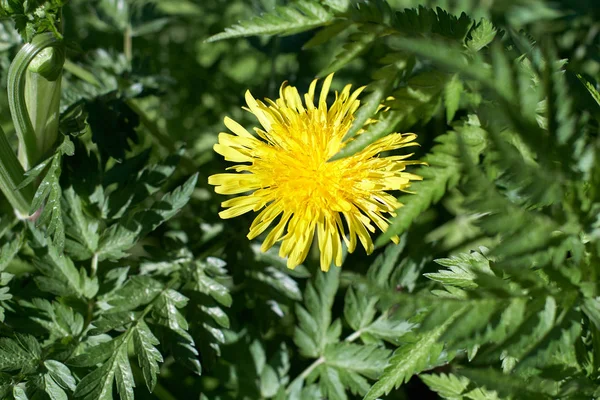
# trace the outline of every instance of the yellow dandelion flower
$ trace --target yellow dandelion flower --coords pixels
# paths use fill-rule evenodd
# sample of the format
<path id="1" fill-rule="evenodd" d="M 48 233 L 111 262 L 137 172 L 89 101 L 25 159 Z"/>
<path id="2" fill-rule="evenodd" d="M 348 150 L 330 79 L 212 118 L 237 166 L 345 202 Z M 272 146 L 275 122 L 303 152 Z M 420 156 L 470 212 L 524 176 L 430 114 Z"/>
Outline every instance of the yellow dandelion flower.
<path id="1" fill-rule="evenodd" d="M 284 83 L 280 90 L 280 96 L 275 102 L 267 98 L 263 103 L 246 91 L 247 110 L 253 113 L 263 128 L 255 128 L 256 137 L 230 118 L 225 118 L 225 125 L 234 134 L 220 133 L 214 149 L 228 161 L 242 163 L 228 168 L 236 172 L 212 175 L 208 183 L 215 186 L 216 193 L 228 195 L 246 194 L 223 202 L 224 211 L 219 214 L 222 219 L 232 218 L 249 212 L 262 210 L 254 220 L 247 237 L 252 240 L 273 225 L 260 250 L 265 251 L 281 240 L 280 256 L 287 258 L 287 267 L 292 268 L 305 261 L 316 231 L 320 252 L 320 268 L 327 272 L 333 260 L 338 267 L 342 262 L 342 239 L 352 254 L 359 240 L 367 253 L 371 253 L 374 247 L 369 232 L 375 233 L 374 225 L 384 232 L 389 225 L 386 215 L 394 216 L 401 203 L 387 191 L 405 191 L 413 180 L 421 180 L 419 176 L 405 172 L 405 166 L 419 162 L 406 160 L 412 154 L 380 157 L 381 152 L 417 145 L 415 141 L 416 135 L 395 133 L 383 137 L 353 156 L 328 162 L 348 142 L 343 139 L 351 126 L 360 103 L 358 97 L 364 88 L 360 88 L 351 93 L 351 85 L 347 85 L 340 93 L 335 92 L 335 100 L 330 108 L 327 103 L 332 74 L 324 80 L 318 101 L 315 105 L 316 80 L 312 82 L 303 102 L 297 89 Z"/>

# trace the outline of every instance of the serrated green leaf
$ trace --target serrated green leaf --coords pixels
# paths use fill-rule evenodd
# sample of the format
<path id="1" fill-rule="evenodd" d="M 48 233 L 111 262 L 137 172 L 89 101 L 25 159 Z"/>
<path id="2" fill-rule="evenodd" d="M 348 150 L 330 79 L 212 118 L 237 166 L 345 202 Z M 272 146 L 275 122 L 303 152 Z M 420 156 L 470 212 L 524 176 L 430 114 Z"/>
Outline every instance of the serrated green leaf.
<path id="1" fill-rule="evenodd" d="M 455 319 L 457 315 L 449 315 L 446 321 L 435 329 L 423 334 L 417 342 L 401 346 L 393 355 L 379 380 L 374 384 L 363 400 L 374 400 L 381 396 L 390 392 L 393 388 L 397 388 L 415 374 L 416 374 L 428 368 L 428 366 L 435 363 L 443 350 L 443 344 L 439 342 L 439 339 L 446 329 Z"/>
<path id="2" fill-rule="evenodd" d="M 346 372 L 354 372 L 365 376 L 371 379 L 376 379 L 381 373 L 386 365 L 391 352 L 384 348 L 372 345 L 361 345 L 344 342 L 327 345 L 324 353 L 325 363 L 329 366 L 338 368 Z"/>
<path id="3" fill-rule="evenodd" d="M 60 296 L 73 296 L 81 298 L 93 298 L 98 290 L 98 281 L 96 277 L 89 278 L 84 269 L 77 270 L 72 260 L 68 257 L 60 253 L 53 243 L 47 242 L 38 236 L 36 245 L 46 246 L 44 247 L 37 247 L 34 249 L 39 259 L 34 261 L 34 265 L 43 276 L 36 276 L 35 281 L 40 289 Z"/>
<path id="4" fill-rule="evenodd" d="M 139 166 L 140 170 L 137 172 L 138 163 L 148 162 L 149 151 L 144 151 L 138 156 L 126 161 L 131 163 L 131 168 L 135 170 L 132 177 L 128 177 L 124 178 L 118 175 L 127 167 L 123 165 L 116 166 L 106 174 L 112 178 L 107 180 L 107 183 L 117 179 L 119 185 L 117 189 L 109 195 L 108 202 L 109 218 L 119 218 L 123 216 L 127 210 L 132 208 L 153 195 L 160 190 L 174 173 L 179 164 L 184 151 L 180 150 L 158 163 L 149 165 L 143 167 L 143 164 Z"/>
<path id="5" fill-rule="evenodd" d="M 26 373 L 34 370 L 40 359 L 42 350 L 38 342 L 33 336 L 17 334 L 14 339 L 10 338 L 0 338 L 0 371 L 12 371 L 21 370 Z"/>
<path id="6" fill-rule="evenodd" d="M 571 98 L 565 75 L 565 71 L 557 70 L 553 61 L 558 59 L 556 49 L 549 45 L 544 46 L 545 55 L 548 61 L 546 64 L 545 77 L 546 95 L 548 96 L 547 105 L 547 112 L 548 130 L 558 142 L 559 145 L 564 145 L 576 134 L 577 120 L 573 111 L 573 99 Z"/>
<path id="7" fill-rule="evenodd" d="M 501 396 L 509 396 L 512 394 L 518 393 L 520 399 L 528 400 L 541 399 L 548 399 L 556 397 L 560 386 L 558 382 L 554 382 L 550 380 L 533 377 L 526 379 L 515 374 L 505 374 L 495 369 L 490 368 L 482 369 L 461 369 L 460 374 L 466 377 L 476 384 L 481 386 L 488 390 L 495 391 Z"/>
<path id="8" fill-rule="evenodd" d="M 586 79 L 580 74 L 576 74 L 578 78 L 586 88 L 590 94 L 594 99 L 599 106 L 600 106 L 600 94 L 593 84 Z"/>
<path id="9" fill-rule="evenodd" d="M 0 251 L 0 272 L 5 270 L 9 264 L 20 251 L 24 243 L 23 236 L 19 236 L 3 245 Z"/>
<path id="10" fill-rule="evenodd" d="M 63 388 L 68 389 L 74 391 L 76 387 L 76 381 L 68 367 L 62 363 L 58 361 L 54 360 L 44 360 L 44 365 L 47 369 L 49 374 L 55 382 Z"/>
<path id="11" fill-rule="evenodd" d="M 99 260 L 112 259 L 119 259 L 128 255 L 125 252 L 135 245 L 140 238 L 144 235 L 155 230 L 160 225 L 174 216 L 186 205 L 189 200 L 197 182 L 198 174 L 196 174 L 191 177 L 182 185 L 178 187 L 173 191 L 166 194 L 158 201 L 153 204 L 151 208 L 140 212 L 133 211 L 129 214 L 123 216 L 119 222 L 113 225 L 103 233 L 100 239 L 99 248 L 97 253 Z"/>
<path id="12" fill-rule="evenodd" d="M 134 393 L 133 389 L 135 386 L 133 375 L 128 357 L 127 346 L 121 346 L 117 353 L 115 362 L 116 366 L 114 374 L 117 388 L 117 390 L 122 400 L 134 400 Z"/>
<path id="13" fill-rule="evenodd" d="M 370 27 L 350 36 L 350 41 L 344 45 L 342 50 L 336 55 L 331 63 L 325 68 L 319 72 L 318 76 L 322 77 L 338 71 L 362 54 L 366 52 L 376 41 L 377 37 L 384 31 L 384 27 Z"/>
<path id="14" fill-rule="evenodd" d="M 123 343 L 124 339 L 123 337 L 119 337 L 112 340 L 98 344 L 90 348 L 84 349 L 86 351 L 72 358 L 68 362 L 69 365 L 77 367 L 91 367 L 103 362 L 110 358 Z"/>
<path id="15" fill-rule="evenodd" d="M 117 356 L 115 354 L 103 365 L 84 377 L 78 384 L 74 396 L 77 398 L 82 398 L 85 400 L 113 400 L 112 392 L 113 388 L 113 381 L 115 374 Z"/>
<path id="16" fill-rule="evenodd" d="M 495 275 L 490 268 L 489 260 L 484 256 L 477 252 L 459 254 L 450 258 L 433 260 L 437 263 L 450 269 L 434 273 L 427 273 L 423 275 L 428 278 L 446 285 L 454 286 L 466 289 L 472 289 L 478 287 L 476 280 L 479 274 L 483 273 L 493 275 Z"/>
<path id="17" fill-rule="evenodd" d="M 84 317 L 80 314 L 75 312 L 73 308 L 58 302 L 50 302 L 44 299 L 35 298 L 31 302 L 31 306 L 42 312 L 42 316 L 38 317 L 31 317 L 31 319 L 39 324 L 47 330 L 49 334 L 48 342 L 52 342 L 66 338 L 78 336 L 82 332 L 84 325 Z"/>
<path id="18" fill-rule="evenodd" d="M 477 52 L 484 48 L 493 41 L 497 33 L 496 29 L 490 21 L 486 19 L 482 19 L 477 25 L 470 33 L 471 38 L 467 42 L 467 47 L 472 51 Z"/>
<path id="19" fill-rule="evenodd" d="M 389 242 L 392 236 L 405 232 L 419 215 L 423 211 L 428 208 L 430 204 L 438 202 L 449 189 L 457 185 L 460 174 L 461 165 L 458 157 L 460 153 L 458 142 L 458 135 L 460 135 L 471 158 L 476 159 L 486 146 L 486 133 L 481 127 L 474 125 L 464 125 L 437 138 L 439 144 L 434 146 L 430 154 L 423 159 L 430 166 L 422 167 L 415 173 L 423 177 L 423 181 L 419 181 L 411 184 L 411 190 L 414 194 L 401 196 L 399 200 L 404 205 L 398 211 L 398 215 L 392 219 L 389 228 L 376 240 L 376 246 L 381 246 Z"/>
<path id="20" fill-rule="evenodd" d="M 163 362 L 162 356 L 155 346 L 159 344 L 159 342 L 145 323 L 142 321 L 137 324 L 133 334 L 134 347 L 138 357 L 138 362 L 142 369 L 145 381 L 149 391 L 153 391 L 157 381 L 157 377 L 159 370 L 159 363 Z"/>
<path id="21" fill-rule="evenodd" d="M 225 39 L 239 37 L 258 35 L 290 34 L 309 30 L 326 24 L 333 19 L 333 15 L 317 2 L 310 0 L 298 0 L 286 6 L 281 6 L 277 7 L 272 11 L 225 29 L 224 32 L 210 37 L 205 41 L 210 42 Z"/>
<path id="22" fill-rule="evenodd" d="M 354 115 L 355 118 L 350 129 L 344 136 L 344 140 L 348 140 L 356 135 L 364 127 L 367 122 L 378 110 L 385 98 L 388 92 L 398 75 L 398 69 L 396 65 L 389 65 L 382 68 L 375 73 L 376 79 L 374 82 L 367 86 L 366 91 L 369 94 L 363 98 L 361 106 Z"/>
<path id="23" fill-rule="evenodd" d="M 198 357 L 198 352 L 195 347 L 195 343 L 192 337 L 188 332 L 188 322 L 178 309 L 184 307 L 189 299 L 173 289 L 167 289 L 162 292 L 155 302 L 152 311 L 152 315 L 156 323 L 166 328 L 174 334 L 169 337 L 171 341 L 170 345 L 176 359 L 180 360 L 187 367 L 193 372 L 200 375 L 202 370 Z"/>
<path id="24" fill-rule="evenodd" d="M 65 198 L 69 207 L 69 212 L 66 216 L 68 223 L 67 235 L 73 240 L 81 244 L 89 255 L 87 259 L 92 257 L 97 250 L 99 241 L 99 221 L 85 213 L 80 197 L 75 193 L 74 189 L 71 187 L 64 191 Z"/>
<path id="25" fill-rule="evenodd" d="M 128 311 L 122 311 L 120 312 L 104 313 L 97 319 L 92 322 L 94 327 L 90 329 L 89 334 L 94 336 L 103 334 L 109 332 L 113 330 L 122 328 L 132 322 L 136 321 L 136 313 Z"/>
<path id="26" fill-rule="evenodd" d="M 463 395 L 467 388 L 470 382 L 466 377 L 457 376 L 452 374 L 445 374 L 443 373 L 438 375 L 426 374 L 421 375 L 420 378 L 429 388 L 439 394 L 443 398 L 451 400 L 458 399 L 464 399 Z"/>
<path id="27" fill-rule="evenodd" d="M 304 307 L 297 304 L 296 311 L 299 320 L 299 324 L 296 328 L 294 334 L 294 341 L 299 347 L 302 354 L 307 357 L 311 357 L 315 358 L 323 354 L 325 348 L 329 342 L 328 331 L 331 324 L 331 310 L 336 292 L 339 284 L 339 269 L 333 268 L 326 272 L 318 272 L 314 281 L 308 284 L 304 294 Z"/>
<path id="28" fill-rule="evenodd" d="M 186 271 L 191 275 L 184 288 L 206 294 L 213 298 L 219 303 L 226 307 L 230 307 L 232 303 L 232 298 L 227 287 L 220 283 L 215 279 L 218 275 L 214 270 L 211 272 L 210 263 L 217 263 L 222 266 L 227 265 L 221 260 L 211 257 L 204 261 L 197 261 L 189 265 L 189 269 Z"/>
<path id="29" fill-rule="evenodd" d="M 156 280 L 148 276 L 133 276 L 122 286 L 102 297 L 100 304 L 101 308 L 108 312 L 115 313 L 134 310 L 140 306 L 148 304 L 158 296 L 163 289 L 163 285 Z"/>
<path id="30" fill-rule="evenodd" d="M 450 76 L 439 72 L 425 72 L 411 78 L 405 86 L 392 93 L 393 100 L 386 103 L 392 108 L 381 115 L 377 122 L 369 125 L 365 131 L 356 137 L 331 159 L 331 161 L 351 156 L 362 150 L 377 140 L 395 130 L 400 131 L 406 129 L 419 121 L 428 121 L 438 107 L 441 96 Z"/>
<path id="31" fill-rule="evenodd" d="M 327 399 L 336 400 L 347 400 L 348 398 L 346 394 L 344 386 L 341 380 L 339 371 L 337 369 L 325 366 L 319 366 L 318 371 L 320 378 L 320 386 L 321 390 Z"/>
<path id="32" fill-rule="evenodd" d="M 367 327 L 373 320 L 377 311 L 375 306 L 378 301 L 378 297 L 369 297 L 365 290 L 356 290 L 350 287 L 346 293 L 344 304 L 344 316 L 351 328 L 357 331 Z"/>
<path id="33" fill-rule="evenodd" d="M 61 171 L 62 156 L 55 155 L 51 163 L 49 169 L 44 178 L 38 187 L 33 199 L 30 214 L 33 214 L 43 206 L 41 213 L 37 221 L 38 226 L 48 223 L 46 230 L 48 236 L 52 236 L 54 245 L 60 253 L 64 246 L 65 238 L 64 225 L 62 217 L 62 212 L 61 199 L 62 191 L 59 182 Z"/>
<path id="34" fill-rule="evenodd" d="M 250 271 L 249 273 L 251 277 L 269 286 L 289 298 L 296 301 L 302 301 L 302 292 L 301 292 L 297 282 L 287 274 L 274 267 L 267 267 L 261 271 Z"/>

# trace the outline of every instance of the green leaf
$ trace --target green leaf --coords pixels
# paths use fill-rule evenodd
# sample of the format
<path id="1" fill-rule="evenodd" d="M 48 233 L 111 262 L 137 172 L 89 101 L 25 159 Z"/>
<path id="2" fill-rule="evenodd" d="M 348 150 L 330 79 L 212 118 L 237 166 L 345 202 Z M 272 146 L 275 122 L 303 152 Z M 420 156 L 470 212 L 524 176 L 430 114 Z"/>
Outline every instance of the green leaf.
<path id="1" fill-rule="evenodd" d="M 461 80 L 458 75 L 454 75 L 450 81 L 447 84 L 444 90 L 444 96 L 446 108 L 446 118 L 448 124 L 453 120 L 456 113 L 459 107 L 460 103 L 461 95 L 464 88 Z"/>
<path id="2" fill-rule="evenodd" d="M 299 322 L 294 332 L 294 341 L 298 346 L 302 356 L 316 358 L 323 354 L 327 344 L 332 343 L 332 339 L 337 341 L 337 338 L 331 338 L 328 331 L 331 324 L 331 311 L 339 283 L 339 275 L 340 273 L 338 268 L 333 268 L 326 272 L 317 272 L 315 280 L 307 285 L 304 295 L 304 307 L 300 305 L 296 305 L 296 312 Z"/>
<path id="3" fill-rule="evenodd" d="M 414 374 L 418 374 L 434 365 L 438 359 L 443 349 L 443 345 L 439 339 L 446 329 L 455 319 L 457 314 L 447 316 L 447 320 L 437 328 L 423 334 L 416 342 L 402 346 L 393 355 L 379 380 L 373 386 L 364 398 L 366 400 L 374 400 L 385 394 L 387 395 L 393 388 L 397 388 L 411 378 Z"/>
<path id="4" fill-rule="evenodd" d="M 344 136 L 344 141 L 353 137 L 362 129 L 370 118 L 374 115 L 381 105 L 393 83 L 398 75 L 398 69 L 396 65 L 389 65 L 382 68 L 375 73 L 375 81 L 367 86 L 366 90 L 369 94 L 361 102 L 361 106 L 354 115 L 355 118 L 350 129 Z"/>
<path id="5" fill-rule="evenodd" d="M 313 29 L 326 24 L 333 20 L 333 15 L 317 2 L 312 0 L 297 0 L 286 6 L 278 6 L 273 11 L 240 23 L 229 28 L 226 28 L 224 32 L 212 36 L 205 41 L 209 42 L 231 38 L 258 35 L 291 34 Z"/>
<path id="6" fill-rule="evenodd" d="M 526 318 L 516 331 L 515 331 L 503 341 L 501 347 L 491 349 L 487 352 L 480 355 L 485 359 L 499 359 L 501 354 L 505 354 L 516 359 L 521 359 L 529 354 L 539 348 L 540 344 L 544 343 L 546 337 L 553 329 L 555 325 L 557 316 L 557 306 L 556 301 L 553 297 L 549 296 L 544 299 L 537 300 L 536 303 L 530 303 L 527 308 L 527 314 Z"/>
<path id="7" fill-rule="evenodd" d="M 459 157 L 460 153 L 458 141 L 458 134 L 465 145 L 469 157 L 476 160 L 486 145 L 486 132 L 479 126 L 466 124 L 435 139 L 438 143 L 424 159 L 430 165 L 420 168 L 415 173 L 423 177 L 423 181 L 416 182 L 410 185 L 414 194 L 401 196 L 399 200 L 404 205 L 398 211 L 397 216 L 392 219 L 389 228 L 376 241 L 376 246 L 381 246 L 389 242 L 392 237 L 406 231 L 418 216 L 432 204 L 437 203 L 449 189 L 456 186 L 459 181 L 461 166 Z"/>
<path id="8" fill-rule="evenodd" d="M 377 312 L 375 305 L 378 301 L 378 298 L 374 296 L 369 296 L 366 290 L 362 288 L 356 289 L 350 287 L 346 293 L 344 304 L 344 315 L 346 320 L 352 329 L 358 331 L 363 329 L 371 324 Z"/>
<path id="9" fill-rule="evenodd" d="M 133 337 L 135 352 L 138 357 L 138 362 L 142 369 L 144 378 L 149 391 L 153 391 L 157 381 L 157 376 L 159 372 L 159 366 L 158 364 L 163 362 L 162 354 L 154 347 L 159 344 L 159 342 L 144 322 L 140 321 L 137 325 L 133 333 Z"/>
<path id="10" fill-rule="evenodd" d="M 54 360 L 44 360 L 44 365 L 48 371 L 48 373 L 57 384 L 64 388 L 74 391 L 76 387 L 76 381 L 68 367 L 58 361 Z"/>
<path id="11" fill-rule="evenodd" d="M 116 358 L 115 362 L 116 366 L 114 374 L 118 392 L 122 400 L 134 400 L 134 394 L 133 389 L 135 386 L 133 375 L 129 361 L 127 350 L 127 346 L 121 346 L 119 350 L 116 354 Z"/>
<path id="12" fill-rule="evenodd" d="M 100 367 L 84 377 L 78 384 L 74 396 L 77 398 L 83 398 L 83 400 L 113 400 L 112 392 L 113 388 L 113 380 L 115 376 L 115 370 L 119 367 L 117 363 L 123 360 L 119 360 L 117 354 L 114 354 L 109 360 Z"/>
<path id="13" fill-rule="evenodd" d="M 66 393 L 54 380 L 50 374 L 44 374 L 42 380 L 43 378 L 43 384 L 42 388 L 46 393 L 51 400 L 68 400 L 68 397 Z"/>
<path id="14" fill-rule="evenodd" d="M 324 354 L 326 365 L 337 368 L 343 371 L 361 374 L 371 379 L 375 379 L 379 377 L 386 365 L 391 352 L 384 348 L 373 345 L 361 345 L 344 342 L 327 345 Z"/>
<path id="15" fill-rule="evenodd" d="M 155 299 L 163 290 L 163 285 L 156 280 L 148 276 L 133 276 L 122 286 L 102 297 L 99 303 L 100 307 L 106 311 L 111 313 L 115 313 L 134 310 L 141 306 L 149 303 Z"/>
<path id="16" fill-rule="evenodd" d="M 394 99 L 386 103 L 392 109 L 381 115 L 376 123 L 370 124 L 364 132 L 357 136 L 332 158 L 331 161 L 351 156 L 360 151 L 379 139 L 395 130 L 402 131 L 420 121 L 428 121 L 437 109 L 444 89 L 449 78 L 447 74 L 436 72 L 424 72 L 409 79 L 406 85 L 392 94 Z"/>
<path id="17" fill-rule="evenodd" d="M 476 252 L 455 255 L 449 258 L 433 260 L 438 264 L 449 268 L 449 270 L 442 271 L 435 273 L 427 273 L 423 275 L 428 278 L 446 285 L 454 286 L 467 289 L 472 289 L 477 287 L 476 279 L 479 273 L 494 275 L 490 267 L 490 263 L 488 259 L 480 253 Z"/>
<path id="18" fill-rule="evenodd" d="M 89 255 L 88 259 L 92 257 L 97 250 L 99 241 L 99 221 L 85 212 L 82 203 L 81 198 L 76 194 L 72 186 L 63 192 L 67 203 L 69 212 L 65 216 L 68 223 L 67 236 L 72 240 L 80 244 L 86 251 Z M 67 242 L 67 251 L 70 245 Z"/>
<path id="19" fill-rule="evenodd" d="M 325 398 L 333 400 L 347 400 L 348 398 L 345 392 L 344 384 L 342 383 L 339 371 L 337 369 L 324 366 L 320 366 L 318 370 L 320 378 L 320 387 L 325 397 Z"/>
<path id="20" fill-rule="evenodd" d="M 66 338 L 75 337 L 81 334 L 84 326 L 84 317 L 80 314 L 75 312 L 73 308 L 58 302 L 50 302 L 44 299 L 35 298 L 31 302 L 31 306 L 42 312 L 42 317 L 32 316 L 31 319 L 39 324 L 48 331 L 49 335 L 48 341 L 53 342 Z"/>
<path id="21" fill-rule="evenodd" d="M 486 19 L 482 19 L 474 28 L 470 33 L 470 38 L 467 42 L 467 46 L 471 51 L 475 52 L 479 51 L 491 43 L 494 39 L 497 33 L 496 29 L 490 21 Z"/>
<path id="22" fill-rule="evenodd" d="M 47 223 L 46 234 L 53 237 L 53 243 L 60 254 L 64 247 L 65 238 L 64 225 L 62 217 L 62 209 L 61 200 L 62 190 L 59 183 L 62 159 L 61 155 L 57 154 L 53 158 L 47 173 L 38 187 L 31 205 L 30 214 L 33 214 L 43 207 L 40 216 L 35 225 L 40 226 Z"/>
<path id="23" fill-rule="evenodd" d="M 133 177 L 129 176 L 133 171 L 127 173 L 125 168 L 137 169 L 138 163 L 143 163 L 148 161 L 149 151 L 144 151 L 139 155 L 129 159 L 123 164 L 113 167 L 107 174 L 105 180 L 105 184 L 111 183 L 115 180 L 119 187 L 111 193 L 108 199 L 109 218 L 121 218 L 127 210 L 132 208 L 153 195 L 160 190 L 174 173 L 180 162 L 183 151 L 179 150 L 159 163 L 146 166 L 142 168 L 143 164 L 141 164 L 139 172 L 133 174 Z"/>
<path id="24" fill-rule="evenodd" d="M 188 322 L 179 310 L 187 304 L 188 298 L 173 289 L 167 289 L 162 292 L 155 302 L 152 311 L 152 315 L 158 325 L 165 327 L 174 334 L 169 336 L 170 344 L 174 357 L 193 372 L 200 376 L 202 370 L 193 338 L 188 332 Z"/>
<path id="25" fill-rule="evenodd" d="M 120 336 L 112 340 L 98 344 L 92 347 L 88 348 L 82 353 L 72 358 L 68 362 L 69 365 L 77 367 L 92 367 L 107 360 L 115 354 L 118 349 L 123 343 L 126 338 Z"/>
<path id="26" fill-rule="evenodd" d="M 470 382 L 466 377 L 457 376 L 452 374 L 442 374 L 437 375 L 429 374 L 420 375 L 420 378 L 429 388 L 437 393 L 443 398 L 448 399 L 463 399 L 464 392 L 466 392 Z"/>
<path id="27" fill-rule="evenodd" d="M 321 1 L 325 6 L 329 7 L 334 10 L 340 12 L 345 12 L 348 8 L 350 5 L 350 0 L 323 0 Z"/>
<path id="28" fill-rule="evenodd" d="M 586 298 L 583 302 L 582 306 L 582 310 L 600 332 L 600 299 L 596 298 L 594 299 Z"/>
<path id="29" fill-rule="evenodd" d="M 548 44 L 544 47 L 544 54 L 547 60 L 544 75 L 545 90 L 548 97 L 547 104 L 547 110 L 548 130 L 558 142 L 559 145 L 564 145 L 575 135 L 577 126 L 577 119 L 573 111 L 573 99 L 571 98 L 565 75 L 565 71 L 560 70 L 556 71 L 557 50 L 552 46 Z"/>
<path id="30" fill-rule="evenodd" d="M 527 379 L 515 374 L 506 374 L 491 368 L 481 368 L 479 369 L 461 369 L 459 374 L 466 377 L 476 384 L 483 387 L 488 390 L 495 391 L 502 397 L 514 395 L 518 393 L 519 399 L 530 400 L 536 400 L 556 398 L 558 395 L 558 391 L 560 386 L 559 382 L 555 382 L 547 379 L 543 379 L 533 376 Z"/>
<path id="31" fill-rule="evenodd" d="M 222 284 L 218 282 L 216 278 L 224 275 L 225 271 L 223 268 L 226 264 L 220 259 L 213 257 L 209 257 L 204 261 L 197 261 L 190 264 L 187 271 L 190 275 L 184 288 L 209 295 L 220 304 L 226 307 L 230 307 L 233 301 L 228 289 Z"/>
<path id="32" fill-rule="evenodd" d="M 61 296 L 72 296 L 82 298 L 93 298 L 99 289 L 97 277 L 89 278 L 84 269 L 77 270 L 72 260 L 65 255 L 61 255 L 56 247 L 52 243 L 46 242 L 44 247 L 37 247 L 34 249 L 39 259 L 34 261 L 34 265 L 43 276 L 35 276 L 35 282 L 41 290 Z M 37 235 L 36 240 L 36 245 L 44 245 L 45 240 Z"/>
<path id="33" fill-rule="evenodd" d="M 174 190 L 166 194 L 150 208 L 141 212 L 131 211 L 122 217 L 119 222 L 113 225 L 101 234 L 98 252 L 98 256 L 99 260 L 112 259 L 118 259 L 128 256 L 125 252 L 135 245 L 140 238 L 146 234 L 153 231 L 160 225 L 174 216 L 186 205 L 190 198 L 197 182 L 198 174 L 194 174 L 185 183 Z"/>
<path id="34" fill-rule="evenodd" d="M 0 272 L 5 270 L 13 259 L 18 254 L 22 247 L 24 243 L 23 236 L 19 236 L 4 244 L 0 250 Z"/>
<path id="35" fill-rule="evenodd" d="M 302 301 L 302 293 L 296 281 L 286 273 L 276 268 L 270 266 L 261 271 L 255 270 L 249 272 L 249 275 L 253 278 L 267 285 L 293 300 L 298 301 Z"/>
<path id="36" fill-rule="evenodd" d="M 39 343 L 33 336 L 17 334 L 14 339 L 10 338 L 0 338 L 0 371 L 12 371 L 21 370 L 25 373 L 35 370 L 37 365 L 40 361 L 42 349 Z"/>
<path id="37" fill-rule="evenodd" d="M 357 33 L 350 36 L 349 42 L 345 44 L 340 52 L 336 54 L 333 60 L 326 68 L 319 72 L 318 76 L 322 77 L 338 71 L 365 52 L 374 45 L 376 41 L 384 31 L 384 27 L 372 26 L 364 27 Z"/>
<path id="38" fill-rule="evenodd" d="M 586 79 L 581 75 L 577 73 L 577 77 L 586 88 L 590 94 L 599 106 L 600 106 L 600 94 L 598 91 L 591 82 Z"/>

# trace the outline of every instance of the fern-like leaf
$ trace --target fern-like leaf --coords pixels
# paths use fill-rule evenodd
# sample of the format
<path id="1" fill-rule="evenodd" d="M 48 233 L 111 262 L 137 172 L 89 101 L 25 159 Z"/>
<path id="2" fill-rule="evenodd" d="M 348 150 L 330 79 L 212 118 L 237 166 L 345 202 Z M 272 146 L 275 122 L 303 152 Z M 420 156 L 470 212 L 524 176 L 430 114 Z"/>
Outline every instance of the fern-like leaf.
<path id="1" fill-rule="evenodd" d="M 416 342 L 405 345 L 399 348 L 393 355 L 379 380 L 373 386 L 366 395 L 364 400 L 375 400 L 383 395 L 387 395 L 393 388 L 397 388 L 415 374 L 417 374 L 436 365 L 444 347 L 442 342 L 439 341 L 440 337 L 446 329 L 456 318 L 456 314 L 447 316 L 447 320 L 437 328 L 423 334 Z"/>
<path id="2" fill-rule="evenodd" d="M 214 35 L 205 41 L 212 42 L 225 39 L 257 35 L 292 34 L 312 29 L 329 23 L 335 17 L 327 9 L 314 0 L 297 0 L 289 5 L 277 7 L 272 11 L 225 29 L 224 32 Z"/>
<path id="3" fill-rule="evenodd" d="M 463 125 L 455 130 L 437 138 L 439 144 L 434 147 L 431 152 L 424 160 L 429 166 L 421 168 L 415 173 L 423 177 L 423 181 L 414 183 L 410 188 L 416 193 L 403 196 L 399 199 L 404 205 L 398 211 L 398 215 L 391 220 L 390 228 L 376 240 L 376 245 L 380 246 L 389 242 L 390 238 L 407 230 L 420 213 L 426 209 L 432 204 L 438 202 L 448 190 L 458 184 L 461 169 L 459 155 L 458 134 L 463 139 L 470 158 L 477 160 L 478 155 L 484 150 L 486 143 L 486 132 L 480 127 L 476 125 Z"/>

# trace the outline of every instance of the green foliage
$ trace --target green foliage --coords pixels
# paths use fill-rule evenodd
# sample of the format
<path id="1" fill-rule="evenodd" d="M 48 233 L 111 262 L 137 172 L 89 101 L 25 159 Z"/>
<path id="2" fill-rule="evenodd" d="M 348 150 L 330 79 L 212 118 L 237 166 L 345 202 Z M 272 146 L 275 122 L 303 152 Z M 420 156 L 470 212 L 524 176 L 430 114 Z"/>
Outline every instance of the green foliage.
<path id="1" fill-rule="evenodd" d="M 312 0 L 298 0 L 287 6 L 276 7 L 273 11 L 226 29 L 223 33 L 214 35 L 207 39 L 208 42 L 231 38 L 255 35 L 291 34 L 308 30 L 327 24 L 333 19 L 333 15 L 324 7 L 317 2 Z M 334 5 L 339 9 L 340 5 L 334 2 Z"/>
<path id="2" fill-rule="evenodd" d="M 4 0 L 0 6 L 0 18 L 12 18 L 18 31 L 25 41 L 29 42 L 35 34 L 47 31 L 51 31 L 58 36 L 62 36 L 59 32 L 60 16 L 60 10 L 69 0 Z"/>
<path id="3" fill-rule="evenodd" d="M 22 182 L 21 187 L 25 187 L 38 179 L 43 172 L 46 171 L 45 175 L 38 187 L 34 196 L 29 213 L 31 215 L 39 214 L 37 221 L 38 226 L 47 223 L 46 234 L 53 237 L 53 244 L 57 247 L 58 253 L 62 252 L 65 242 L 65 230 L 63 220 L 61 201 L 62 191 L 59 181 L 61 172 L 62 159 L 63 155 L 71 156 L 74 152 L 73 142 L 66 136 L 54 155 L 26 173 L 26 179 Z"/>
<path id="4" fill-rule="evenodd" d="M 60 142 L 21 182 L 35 193 L 29 221 L 13 215 L 11 204 L 0 197 L 0 399 L 155 399 L 283 400 L 408 398 L 483 399 L 587 399 L 600 397 L 600 294 L 598 283 L 600 259 L 599 74 L 597 22 L 600 8 L 586 1 L 312 0 L 169 0 L 0 1 L 0 71 L 7 71 L 20 44 L 45 31 L 64 38 L 68 49 L 61 82 Z M 318 252 L 311 250 L 304 264 L 291 271 L 278 255 L 279 243 L 265 253 L 245 236 L 253 215 L 224 221 L 217 216 L 224 198 L 212 193 L 207 177 L 228 167 L 212 150 L 227 115 L 252 132 L 257 123 L 241 108 L 246 89 L 256 97 L 276 99 L 278 84 L 287 80 L 304 94 L 313 78 L 334 73 L 332 89 L 339 91 L 348 83 L 365 89 L 345 146 L 333 159 L 346 158 L 392 132 L 416 132 L 419 144 L 406 171 L 422 177 L 407 193 L 394 193 L 403 205 L 376 240 L 375 254 L 345 253 L 343 267 L 320 273 Z M 0 118 L 10 146 L 17 146 L 6 96 L 0 96 Z M 6 90 L 6 74 L 0 74 L 0 86 Z M 398 234 L 399 245 L 389 243 Z"/>

